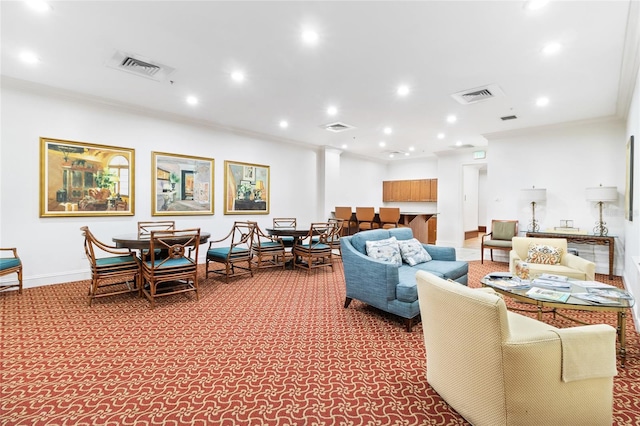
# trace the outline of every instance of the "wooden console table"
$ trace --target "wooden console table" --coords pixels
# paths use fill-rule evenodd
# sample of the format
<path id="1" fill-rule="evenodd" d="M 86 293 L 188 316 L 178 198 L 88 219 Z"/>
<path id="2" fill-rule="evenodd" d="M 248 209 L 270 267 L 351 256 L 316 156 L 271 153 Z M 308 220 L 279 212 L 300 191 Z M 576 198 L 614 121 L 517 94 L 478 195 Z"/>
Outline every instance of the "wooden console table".
<path id="1" fill-rule="evenodd" d="M 609 279 L 613 279 L 614 261 L 614 254 L 615 236 L 604 236 L 581 234 L 546 232 L 527 232 L 526 237 L 549 238 L 563 238 L 567 240 L 567 242 L 572 242 L 578 244 L 600 245 L 604 245 L 608 246 L 609 256 Z"/>

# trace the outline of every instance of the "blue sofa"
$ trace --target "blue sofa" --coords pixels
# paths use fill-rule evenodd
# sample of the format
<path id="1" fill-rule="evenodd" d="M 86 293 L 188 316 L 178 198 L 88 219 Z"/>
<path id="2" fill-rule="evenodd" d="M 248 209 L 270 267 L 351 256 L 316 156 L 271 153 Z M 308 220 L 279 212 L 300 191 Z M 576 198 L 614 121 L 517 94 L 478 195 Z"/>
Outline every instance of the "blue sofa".
<path id="1" fill-rule="evenodd" d="M 411 331 L 415 321 L 420 312 L 419 308 L 415 275 L 418 270 L 423 270 L 445 279 L 450 279 L 466 286 L 468 277 L 468 263 L 456 260 L 455 248 L 422 244 L 433 260 L 413 266 L 404 263 L 400 266 L 390 262 L 375 259 L 366 255 L 366 242 L 394 237 L 398 240 L 411 240 L 413 236 L 411 228 L 393 228 L 364 231 L 340 239 L 346 286 L 346 297 L 344 308 L 348 307 L 353 298 L 382 310 L 404 318 L 407 331 Z"/>

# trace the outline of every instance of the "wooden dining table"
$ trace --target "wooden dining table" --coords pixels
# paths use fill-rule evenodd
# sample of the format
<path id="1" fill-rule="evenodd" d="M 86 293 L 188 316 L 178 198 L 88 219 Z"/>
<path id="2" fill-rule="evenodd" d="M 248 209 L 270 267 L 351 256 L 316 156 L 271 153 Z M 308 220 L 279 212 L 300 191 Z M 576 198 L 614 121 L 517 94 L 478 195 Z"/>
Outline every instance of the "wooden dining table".
<path id="1" fill-rule="evenodd" d="M 125 234 L 112 237 L 112 240 L 118 248 L 127 248 L 135 250 L 145 250 L 150 248 L 150 234 L 140 236 L 136 233 L 129 234 Z M 205 232 L 200 232 L 200 245 L 207 243 L 211 233 Z M 184 243 L 189 237 L 179 237 L 178 236 L 171 238 L 177 243 Z"/>

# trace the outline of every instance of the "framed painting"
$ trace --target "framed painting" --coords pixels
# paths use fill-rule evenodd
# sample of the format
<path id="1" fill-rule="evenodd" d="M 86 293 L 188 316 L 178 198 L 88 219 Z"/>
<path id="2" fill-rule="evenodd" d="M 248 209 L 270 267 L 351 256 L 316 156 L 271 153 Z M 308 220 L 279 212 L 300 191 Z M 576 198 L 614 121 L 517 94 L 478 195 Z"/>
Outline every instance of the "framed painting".
<path id="1" fill-rule="evenodd" d="M 114 216 L 134 216 L 134 183 L 135 179 L 134 166 L 134 149 L 40 137 L 40 217 Z"/>
<path id="2" fill-rule="evenodd" d="M 263 165 L 229 161 L 225 161 L 225 184 L 224 197 L 225 201 L 224 214 L 269 214 L 270 208 L 270 167 Z"/>
<path id="3" fill-rule="evenodd" d="M 633 206 L 634 162 L 634 136 L 632 135 L 627 143 L 626 154 L 626 170 L 625 193 L 625 218 L 630 221 L 633 221 Z"/>
<path id="4" fill-rule="evenodd" d="M 214 159 L 208 158 L 158 152 L 152 152 L 152 203 L 152 216 L 205 215 L 214 215 L 213 193 L 214 183 Z"/>

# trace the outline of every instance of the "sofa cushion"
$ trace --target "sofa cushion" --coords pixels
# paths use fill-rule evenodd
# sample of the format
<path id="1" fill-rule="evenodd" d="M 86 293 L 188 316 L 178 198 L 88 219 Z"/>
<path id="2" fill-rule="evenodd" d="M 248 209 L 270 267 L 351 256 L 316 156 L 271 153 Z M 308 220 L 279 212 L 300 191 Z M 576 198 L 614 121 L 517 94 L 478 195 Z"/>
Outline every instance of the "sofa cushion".
<path id="1" fill-rule="evenodd" d="M 563 250 L 562 248 L 555 247 L 547 245 L 542 245 L 531 243 L 529 246 L 527 259 L 526 262 L 540 264 L 550 265 L 554 265 L 559 264 L 562 256 Z"/>
<path id="2" fill-rule="evenodd" d="M 381 240 L 366 241 L 366 250 L 367 256 L 375 259 L 395 263 L 393 264 L 402 265 L 402 259 L 398 242 L 395 237 L 392 237 L 387 239 Z"/>
<path id="3" fill-rule="evenodd" d="M 392 228 L 388 230 L 390 238 L 391 237 L 396 237 L 397 241 L 404 240 L 409 240 L 414 238 L 413 235 L 412 229 L 409 227 L 399 227 L 397 228 Z"/>
<path id="4" fill-rule="evenodd" d="M 448 279 L 455 280 L 468 274 L 468 263 L 463 261 L 448 261 L 432 260 L 432 261 L 424 263 L 411 267 L 414 271 L 423 270 L 431 273 L 444 279 Z"/>
<path id="5" fill-rule="evenodd" d="M 362 231 L 355 234 L 351 237 L 351 243 L 356 250 L 363 254 L 367 254 L 366 249 L 366 241 L 372 241 L 381 240 L 390 238 L 389 230 L 377 229 L 376 230 Z"/>
<path id="6" fill-rule="evenodd" d="M 433 259 L 425 249 L 420 241 L 414 238 L 413 238 L 409 240 L 402 240 L 398 241 L 398 243 L 403 261 L 407 263 L 411 266 L 415 266 L 417 264 L 427 262 Z"/>

